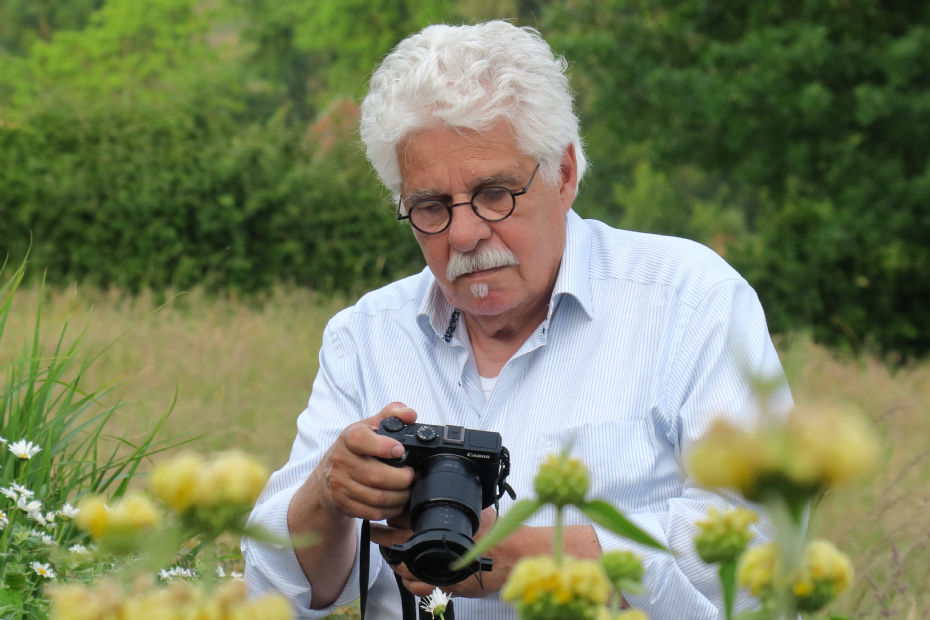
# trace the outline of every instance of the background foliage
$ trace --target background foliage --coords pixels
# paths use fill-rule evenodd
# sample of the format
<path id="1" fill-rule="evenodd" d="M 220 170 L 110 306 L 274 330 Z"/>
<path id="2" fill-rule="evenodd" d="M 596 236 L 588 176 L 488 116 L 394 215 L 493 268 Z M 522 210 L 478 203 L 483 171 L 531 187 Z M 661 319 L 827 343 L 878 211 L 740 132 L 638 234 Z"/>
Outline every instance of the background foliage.
<path id="1" fill-rule="evenodd" d="M 866 347 L 907 356 L 930 352 L 930 36 L 930 6 L 922 3 L 869 0 L 780 0 L 758 4 L 725 0 L 513 0 L 411 0 L 279 2 L 268 0 L 80 0 L 6 1 L 0 5 L 0 250 L 18 260 L 33 238 L 33 258 L 56 283 L 78 278 L 131 289 L 205 284 L 215 290 L 261 291 L 284 279 L 323 290 L 358 292 L 419 269 L 423 263 L 411 234 L 393 221 L 390 200 L 368 169 L 355 135 L 357 107 L 375 63 L 399 40 L 429 23 L 506 17 L 537 27 L 569 61 L 592 167 L 575 207 L 581 214 L 627 228 L 691 237 L 720 251 L 757 288 L 774 332 L 811 327 L 817 340 L 854 351 Z"/>

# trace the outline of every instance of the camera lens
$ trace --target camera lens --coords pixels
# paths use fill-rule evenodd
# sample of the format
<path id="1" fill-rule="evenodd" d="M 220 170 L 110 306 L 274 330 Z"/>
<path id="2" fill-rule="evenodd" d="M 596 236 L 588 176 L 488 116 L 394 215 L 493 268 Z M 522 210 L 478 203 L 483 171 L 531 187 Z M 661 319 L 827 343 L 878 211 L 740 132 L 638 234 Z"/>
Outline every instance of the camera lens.
<path id="1" fill-rule="evenodd" d="M 424 460 L 418 469 L 419 478 L 415 483 L 411 492 L 410 519 L 416 534 L 411 539 L 410 559 L 407 564 L 413 575 L 426 583 L 439 586 L 455 584 L 471 575 L 468 569 L 453 571 L 449 569 L 449 564 L 468 551 L 473 544 L 472 536 L 479 529 L 482 506 L 482 492 L 480 472 L 477 466 L 468 459 L 450 454 L 440 454 Z"/>

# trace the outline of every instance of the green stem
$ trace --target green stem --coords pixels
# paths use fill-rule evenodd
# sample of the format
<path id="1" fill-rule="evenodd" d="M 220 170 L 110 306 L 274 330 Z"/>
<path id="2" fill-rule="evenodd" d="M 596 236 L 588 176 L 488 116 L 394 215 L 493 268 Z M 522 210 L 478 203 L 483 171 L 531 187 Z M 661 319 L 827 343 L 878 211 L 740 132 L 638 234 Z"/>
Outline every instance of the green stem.
<path id="1" fill-rule="evenodd" d="M 617 616 L 619 611 L 619 602 L 622 596 L 619 590 L 615 590 L 612 598 L 611 605 L 611 617 Z"/>
<path id="2" fill-rule="evenodd" d="M 562 533 L 562 508 L 560 505 L 557 509 L 556 521 L 554 533 L 553 548 L 553 556 L 557 566 L 561 566 L 562 562 L 562 548 L 563 544 Z"/>

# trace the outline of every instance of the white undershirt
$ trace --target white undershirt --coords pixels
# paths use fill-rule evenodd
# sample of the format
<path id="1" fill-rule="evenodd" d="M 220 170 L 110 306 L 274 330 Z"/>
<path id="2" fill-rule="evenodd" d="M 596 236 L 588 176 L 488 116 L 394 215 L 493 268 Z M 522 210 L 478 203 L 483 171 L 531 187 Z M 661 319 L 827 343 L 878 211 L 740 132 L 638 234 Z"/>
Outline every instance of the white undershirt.
<path id="1" fill-rule="evenodd" d="M 483 391 L 486 403 L 488 402 L 492 392 L 496 384 L 498 377 L 487 378 L 479 375 L 482 391 Z"/>

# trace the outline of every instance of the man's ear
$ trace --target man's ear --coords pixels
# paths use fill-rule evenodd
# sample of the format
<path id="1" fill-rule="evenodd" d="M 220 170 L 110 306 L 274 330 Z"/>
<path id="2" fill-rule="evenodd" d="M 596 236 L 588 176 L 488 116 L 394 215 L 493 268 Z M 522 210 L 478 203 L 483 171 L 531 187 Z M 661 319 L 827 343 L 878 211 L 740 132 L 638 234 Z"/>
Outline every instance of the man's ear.
<path id="1" fill-rule="evenodd" d="M 561 182 L 560 191 L 560 196 L 564 213 L 567 213 L 571 207 L 576 197 L 578 180 L 577 173 L 577 162 L 574 144 L 569 144 L 564 151 L 562 160 L 560 166 L 560 178 Z"/>

